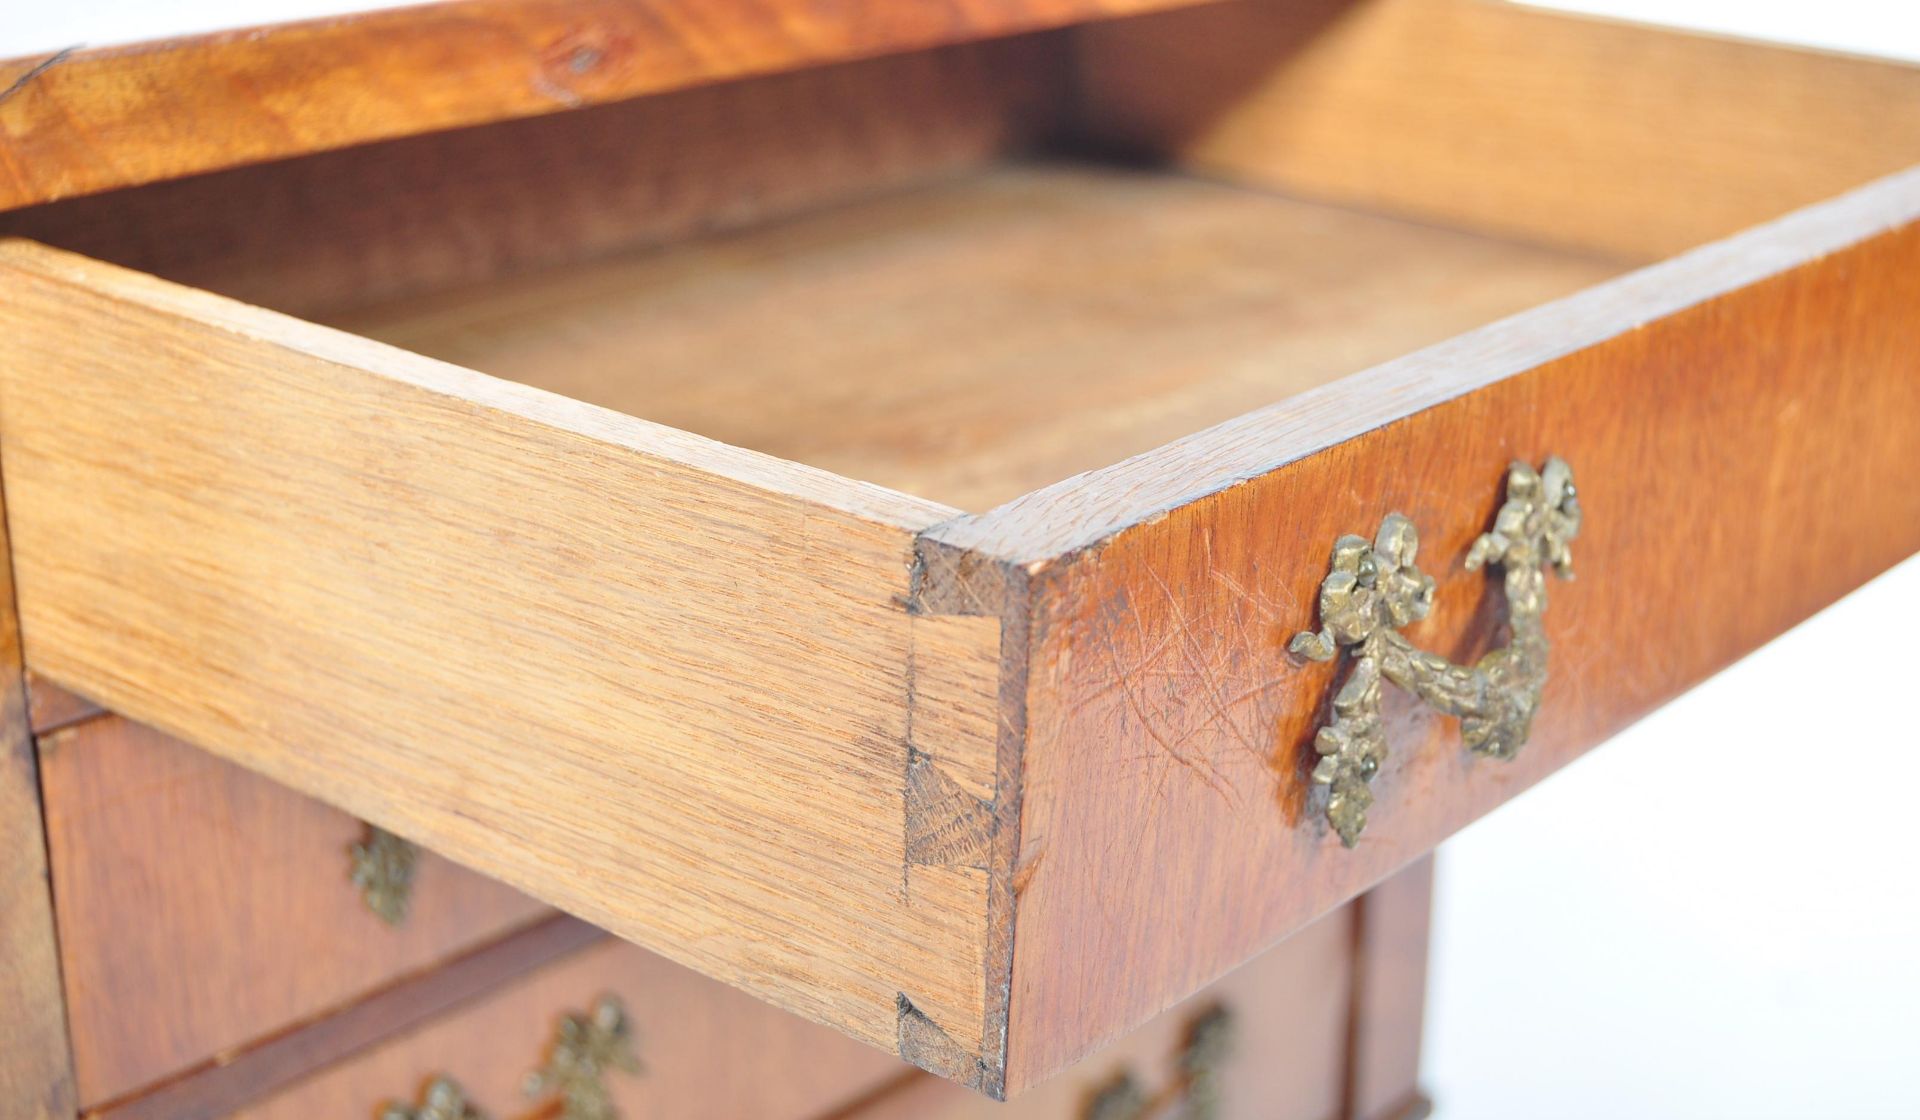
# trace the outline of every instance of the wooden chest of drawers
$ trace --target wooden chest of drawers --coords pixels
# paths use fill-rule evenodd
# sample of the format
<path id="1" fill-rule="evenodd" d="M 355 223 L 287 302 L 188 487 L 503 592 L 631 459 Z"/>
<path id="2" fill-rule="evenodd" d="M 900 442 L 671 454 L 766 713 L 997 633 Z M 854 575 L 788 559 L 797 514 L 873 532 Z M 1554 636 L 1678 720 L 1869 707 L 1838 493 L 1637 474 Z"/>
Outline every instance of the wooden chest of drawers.
<path id="1" fill-rule="evenodd" d="M 10 568 L 0 845 L 7 1116 L 370 1113 L 444 1071 L 498 1117 L 555 1023 L 613 985 L 662 1062 L 615 1096 L 632 1115 L 971 1115 L 979 1092 L 1040 1116 L 1096 1107 L 1128 1037 L 1144 1109 L 1212 1091 L 1181 1041 L 1223 999 L 1265 1062 L 1219 1080 L 1249 1115 L 1386 1117 L 1412 1102 L 1426 854 L 1443 838 L 1920 545 L 1920 316 L 1920 74 L 1907 67 L 1560 17 L 1474 0 L 986 0 L 957 9 L 880 3 L 468 0 L 453 4 L 14 65 L 0 109 L 0 453 Z M 353 843 L 386 833 L 428 850 L 404 926 L 368 915 L 344 870 Z"/>

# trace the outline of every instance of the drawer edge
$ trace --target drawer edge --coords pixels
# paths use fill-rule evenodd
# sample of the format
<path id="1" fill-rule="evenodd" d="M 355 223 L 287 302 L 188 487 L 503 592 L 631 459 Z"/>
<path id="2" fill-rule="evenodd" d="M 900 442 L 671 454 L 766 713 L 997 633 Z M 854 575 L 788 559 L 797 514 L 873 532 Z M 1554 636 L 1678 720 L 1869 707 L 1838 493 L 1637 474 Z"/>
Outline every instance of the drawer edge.
<path id="1" fill-rule="evenodd" d="M 1833 255 L 1920 219 L 1920 167 L 1914 167 L 1792 214 L 1400 358 L 1332 382 L 1122 461 L 1031 492 L 988 512 L 957 516 L 925 531 L 922 543 L 972 557 L 976 566 L 990 561 L 1037 570 L 1174 511 L 1440 405 L 1588 349 L 1603 348 L 1646 326 Z"/>
<path id="2" fill-rule="evenodd" d="M 0 1113 L 23 1120 L 71 1120 L 77 1106 L 47 859 L 47 850 L 11 568 L 5 503 L 0 499 L 0 1009 Z"/>

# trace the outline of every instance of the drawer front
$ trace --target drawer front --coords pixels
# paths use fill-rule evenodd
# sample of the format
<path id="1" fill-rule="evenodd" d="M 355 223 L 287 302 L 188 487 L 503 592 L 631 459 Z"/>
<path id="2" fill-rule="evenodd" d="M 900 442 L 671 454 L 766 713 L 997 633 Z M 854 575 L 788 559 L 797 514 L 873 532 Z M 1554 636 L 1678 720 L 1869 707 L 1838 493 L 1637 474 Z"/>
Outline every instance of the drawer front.
<path id="1" fill-rule="evenodd" d="M 708 1120 L 802 1120 L 854 1101 L 905 1072 L 896 1059 L 823 1027 L 807 1022 L 630 945 L 606 938 L 462 1008 L 306 1079 L 233 1115 L 251 1120 L 308 1120 L 313 1117 L 371 1117 L 390 1101 L 418 1106 L 429 1083 L 444 1078 L 487 1116 L 499 1120 L 522 1115 L 550 1115 L 556 1093 L 528 1093 L 526 1077 L 549 1063 L 560 1023 L 570 1015 L 589 1017 L 606 996 L 621 1007 L 625 1041 L 605 1032 L 587 1046 L 604 1059 L 618 1052 L 637 1060 L 638 1072 L 615 1069 L 598 1080 L 621 1117 Z"/>
<path id="2" fill-rule="evenodd" d="M 1326 1120 L 1343 1114 L 1355 966 L 1354 907 L 1324 918 L 1095 1055 L 1007 1103 L 1000 1105 L 930 1077 L 879 1099 L 847 1120 L 1134 1120 L 1178 1116 L 1202 1098 L 1214 1103 L 1213 1120 Z"/>
<path id="3" fill-rule="evenodd" d="M 921 541 L 927 571 L 951 573 L 925 597 L 930 609 L 992 609 L 1027 640 L 1024 689 L 1002 716 L 1024 739 L 1010 1026 L 1009 1087 L 1036 1081 L 1423 852 L 1709 674 L 1920 548 L 1920 493 L 1906 482 L 1920 467 L 1920 170 L 1681 257 L 932 531 Z M 1406 613 L 1379 630 L 1434 656 L 1414 673 L 1381 653 L 1376 696 L 1356 681 L 1367 649 L 1347 627 L 1365 604 L 1329 580 L 1343 535 L 1371 549 L 1365 580 L 1391 596 L 1397 528 L 1418 527 L 1417 564 L 1436 584 L 1407 583 Z M 1556 456 L 1571 464 L 1578 490 L 1577 581 L 1560 580 L 1554 553 L 1572 534 L 1570 492 L 1508 476 L 1516 460 L 1541 468 Z M 1485 557 L 1497 525 L 1528 550 Z M 1481 718 L 1498 735 L 1474 747 Z M 1370 796 L 1363 827 L 1349 812 Z"/>
<path id="4" fill-rule="evenodd" d="M 352 880 L 352 848 L 367 836 L 362 822 L 145 727 L 110 714 L 47 733 L 39 740 L 52 878 L 79 1091 L 84 1106 L 105 1103 L 351 1001 L 389 982 L 469 950 L 548 913 L 529 898 L 429 854 L 418 855 L 405 919 L 395 926 L 375 915 Z"/>

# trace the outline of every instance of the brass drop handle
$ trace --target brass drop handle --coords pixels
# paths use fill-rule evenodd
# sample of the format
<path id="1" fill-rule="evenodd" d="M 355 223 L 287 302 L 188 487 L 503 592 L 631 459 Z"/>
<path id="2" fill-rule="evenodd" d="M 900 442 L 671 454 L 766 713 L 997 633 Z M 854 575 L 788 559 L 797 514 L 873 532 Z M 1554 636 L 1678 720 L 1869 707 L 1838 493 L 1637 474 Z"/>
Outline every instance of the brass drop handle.
<path id="1" fill-rule="evenodd" d="M 1323 662 L 1348 649 L 1354 663 L 1333 701 L 1334 720 L 1317 730 L 1314 781 L 1332 788 L 1326 815 L 1345 846 L 1352 847 L 1365 826 L 1373 779 L 1387 755 L 1381 712 L 1382 677 L 1462 722 L 1463 741 L 1476 754 L 1510 760 L 1526 742 L 1547 676 L 1548 644 L 1544 630 L 1547 573 L 1572 578 L 1570 542 L 1580 530 L 1581 514 L 1569 464 L 1554 456 L 1539 471 L 1520 461 L 1510 465 L 1506 499 L 1491 530 L 1476 539 L 1464 561 L 1468 571 L 1494 564 L 1503 570 L 1510 640 L 1467 667 L 1415 647 L 1399 630 L 1426 617 L 1432 605 L 1435 582 L 1415 565 L 1419 535 L 1411 521 L 1396 512 L 1385 517 L 1372 543 L 1351 534 L 1337 540 L 1319 594 L 1320 631 L 1298 633 L 1288 647 L 1297 656 Z"/>
<path id="2" fill-rule="evenodd" d="M 522 1087 L 528 1097 L 558 1097 L 558 1120 L 617 1120 L 619 1114 L 604 1076 L 613 1070 L 639 1075 L 644 1069 L 634 1049 L 634 1035 L 620 999 L 610 994 L 599 997 L 588 1013 L 568 1013 L 561 1018 L 540 1069 L 528 1075 Z M 416 1106 L 390 1101 L 380 1111 L 378 1120 L 488 1120 L 485 1114 L 467 1100 L 461 1086 L 442 1074 L 429 1080 Z"/>

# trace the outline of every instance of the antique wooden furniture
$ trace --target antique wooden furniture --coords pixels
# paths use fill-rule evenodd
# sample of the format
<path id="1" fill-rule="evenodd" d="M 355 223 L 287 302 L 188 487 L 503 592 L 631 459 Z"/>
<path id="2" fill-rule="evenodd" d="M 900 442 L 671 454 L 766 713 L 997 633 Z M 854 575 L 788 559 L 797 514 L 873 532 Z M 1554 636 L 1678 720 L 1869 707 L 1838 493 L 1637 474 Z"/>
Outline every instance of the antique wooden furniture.
<path id="1" fill-rule="evenodd" d="M 0 83 L 0 460 L 10 567 L 0 827 L 0 1104 L 7 1116 L 603 1115 L 782 1116 L 1194 1114 L 1382 1118 L 1414 1111 L 1429 850 L 1640 715 L 1920 547 L 1920 171 L 1920 72 L 1890 64 L 1550 15 L 1481 0 L 977 0 L 963 6 L 797 0 L 466 0 L 279 29 L 16 61 Z"/>

